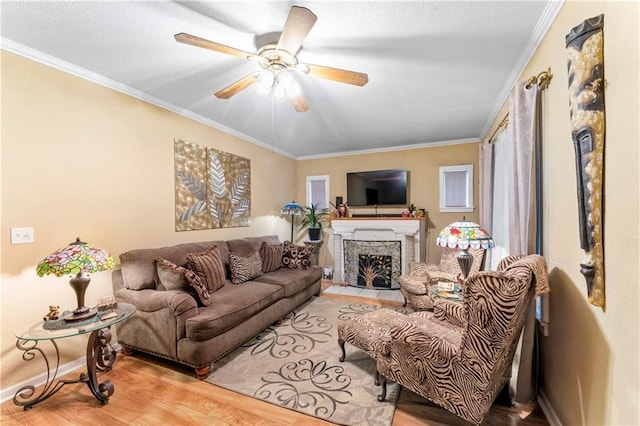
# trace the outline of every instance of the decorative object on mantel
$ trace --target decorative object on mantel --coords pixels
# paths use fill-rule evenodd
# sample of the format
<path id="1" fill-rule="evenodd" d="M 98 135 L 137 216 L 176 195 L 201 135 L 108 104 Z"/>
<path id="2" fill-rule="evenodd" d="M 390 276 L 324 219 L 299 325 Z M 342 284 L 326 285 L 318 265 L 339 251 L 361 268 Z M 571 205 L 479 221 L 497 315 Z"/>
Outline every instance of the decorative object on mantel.
<path id="1" fill-rule="evenodd" d="M 105 250 L 86 243 L 77 238 L 77 240 L 47 256 L 37 265 L 37 274 L 41 277 L 49 274 L 53 274 L 59 277 L 63 275 L 74 275 L 70 280 L 70 284 L 76 294 L 77 302 L 77 308 L 72 312 L 64 317 L 64 321 L 71 322 L 83 321 L 94 317 L 97 313 L 96 309 L 86 307 L 84 302 L 86 290 L 90 282 L 89 274 L 110 269 L 116 265 L 113 259 Z"/>
<path id="2" fill-rule="evenodd" d="M 586 252 L 586 259 L 580 270 L 586 280 L 589 303 L 605 308 L 603 218 L 604 160 L 605 138 L 605 118 L 603 32 L 604 14 L 586 20 L 570 31 L 566 38 L 566 46 L 568 58 L 571 135 L 575 151 L 577 190 L 579 213 L 580 247 Z"/>
<path id="3" fill-rule="evenodd" d="M 248 226 L 251 215 L 251 207 L 250 160 L 245 158 L 211 148 L 201 146 L 176 139 L 174 143 L 175 167 L 175 207 L 176 231 L 180 231 Z"/>
<path id="4" fill-rule="evenodd" d="M 322 222 L 327 220 L 329 216 L 329 211 L 327 208 L 319 209 L 317 204 L 312 204 L 304 209 L 304 211 L 301 225 L 304 227 L 308 227 L 308 236 L 310 241 L 317 241 L 321 239 Z"/>
<path id="5" fill-rule="evenodd" d="M 476 223 L 464 219 L 461 221 L 452 223 L 444 228 L 439 234 L 436 239 L 436 244 L 442 247 L 455 248 L 460 249 L 457 257 L 464 280 L 466 279 L 470 270 L 474 257 L 468 251 L 469 248 L 476 249 L 488 249 L 494 247 L 494 241 L 490 235 Z"/>
<path id="6" fill-rule="evenodd" d="M 299 204 L 294 201 L 285 204 L 281 210 L 280 215 L 287 215 L 291 216 L 291 236 L 290 240 L 293 244 L 294 240 L 293 238 L 294 234 L 294 228 L 295 216 L 299 216 L 304 214 L 305 212 L 304 208 Z"/>

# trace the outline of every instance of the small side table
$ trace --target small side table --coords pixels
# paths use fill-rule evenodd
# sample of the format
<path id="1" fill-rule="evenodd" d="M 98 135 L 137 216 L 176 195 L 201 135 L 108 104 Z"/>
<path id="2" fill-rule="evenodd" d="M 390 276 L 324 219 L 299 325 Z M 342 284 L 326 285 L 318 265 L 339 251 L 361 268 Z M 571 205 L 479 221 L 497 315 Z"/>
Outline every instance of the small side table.
<path id="1" fill-rule="evenodd" d="M 321 240 L 306 240 L 305 239 L 304 244 L 308 246 L 310 245 L 314 246 L 314 250 L 312 254 L 311 261 L 311 265 L 316 266 L 314 265 L 318 265 L 318 255 L 320 251 L 323 241 Z"/>
<path id="2" fill-rule="evenodd" d="M 17 341 L 15 346 L 23 352 L 22 359 L 29 362 L 36 358 L 38 354 L 43 357 L 47 370 L 47 379 L 41 392 L 35 396 L 35 386 L 27 385 L 19 389 L 13 397 L 14 404 L 21 406 L 26 411 L 57 393 L 64 385 L 82 382 L 87 384 L 94 396 L 103 404 L 107 404 L 110 396 L 114 393 L 114 385 L 108 380 L 99 384 L 96 373 L 110 371 L 116 358 L 116 352 L 110 344 L 111 336 L 110 327 L 127 319 L 135 313 L 136 309 L 133 305 L 120 302 L 116 308 L 100 311 L 96 317 L 81 322 L 67 323 L 63 319 L 46 321 L 41 321 L 35 324 L 21 328 L 16 333 Z M 87 346 L 86 355 L 87 373 L 81 373 L 79 378 L 74 380 L 55 380 L 58 373 L 60 358 L 56 340 L 90 333 Z M 42 341 L 49 341 L 55 349 L 55 366 L 53 369 L 43 349 L 37 346 Z M 114 312 L 116 316 L 102 320 L 106 316 Z M 59 317 L 64 318 L 64 313 Z"/>
<path id="3" fill-rule="evenodd" d="M 459 285 L 456 285 L 452 291 L 440 290 L 437 285 L 432 285 L 429 290 L 433 298 L 441 298 L 449 300 L 456 303 L 463 303 L 463 297 L 462 290 Z"/>

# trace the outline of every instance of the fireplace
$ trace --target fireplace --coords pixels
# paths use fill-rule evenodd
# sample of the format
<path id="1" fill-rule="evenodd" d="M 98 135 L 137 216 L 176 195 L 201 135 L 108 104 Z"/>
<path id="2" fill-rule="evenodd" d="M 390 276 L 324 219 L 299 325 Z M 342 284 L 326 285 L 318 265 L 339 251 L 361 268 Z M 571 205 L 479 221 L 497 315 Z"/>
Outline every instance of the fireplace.
<path id="1" fill-rule="evenodd" d="M 344 240 L 344 276 L 350 285 L 372 289 L 390 289 L 399 287 L 398 279 L 402 272 L 401 241 L 348 240 Z"/>
<path id="2" fill-rule="evenodd" d="M 370 288 L 375 290 L 392 289 L 399 289 L 398 278 L 407 271 L 409 262 L 425 261 L 426 255 L 425 220 L 417 218 L 342 218 L 332 220 L 331 224 L 334 237 L 334 273 L 333 278 L 335 283 L 346 283 L 351 286 L 362 288 L 367 288 L 367 280 Z"/>

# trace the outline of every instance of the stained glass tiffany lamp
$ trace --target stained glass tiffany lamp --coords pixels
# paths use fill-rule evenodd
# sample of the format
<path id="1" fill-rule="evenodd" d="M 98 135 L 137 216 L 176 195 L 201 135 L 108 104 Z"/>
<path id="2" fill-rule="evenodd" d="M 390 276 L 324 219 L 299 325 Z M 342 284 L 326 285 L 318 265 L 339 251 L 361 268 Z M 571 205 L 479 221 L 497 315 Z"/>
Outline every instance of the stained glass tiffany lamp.
<path id="1" fill-rule="evenodd" d="M 464 279 L 466 279 L 472 265 L 474 258 L 468 251 L 469 248 L 476 249 L 486 249 L 494 247 L 494 242 L 491 236 L 477 224 L 463 219 L 462 221 L 454 222 L 443 229 L 439 234 L 436 240 L 437 246 L 459 249 L 457 259 Z"/>
<path id="2" fill-rule="evenodd" d="M 76 294 L 78 307 L 63 319 L 68 322 L 75 322 L 89 319 L 97 315 L 97 310 L 86 307 L 84 303 L 85 293 L 91 279 L 88 274 L 110 269 L 115 266 L 113 258 L 104 250 L 86 243 L 77 238 L 74 242 L 45 257 L 37 266 L 37 274 L 41 277 L 45 275 L 52 274 L 59 277 L 65 275 L 73 275 L 70 280 L 70 284 Z"/>
<path id="3" fill-rule="evenodd" d="M 280 213 L 282 215 L 288 215 L 292 216 L 291 219 L 291 242 L 294 242 L 293 238 L 294 224 L 295 220 L 295 216 L 304 215 L 304 208 L 299 204 L 293 201 L 283 206 Z"/>

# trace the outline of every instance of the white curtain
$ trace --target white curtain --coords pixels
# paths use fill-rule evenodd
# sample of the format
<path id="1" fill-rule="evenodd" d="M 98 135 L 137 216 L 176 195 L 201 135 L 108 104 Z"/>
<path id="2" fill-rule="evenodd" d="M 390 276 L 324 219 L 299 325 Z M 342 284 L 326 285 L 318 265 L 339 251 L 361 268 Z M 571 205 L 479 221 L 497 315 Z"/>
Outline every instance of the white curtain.
<path id="1" fill-rule="evenodd" d="M 534 141 L 536 102 L 538 87 L 536 83 L 527 90 L 526 83 L 522 82 L 515 85 L 510 94 L 510 108 L 509 112 L 510 120 L 508 129 L 511 142 L 508 149 L 509 205 L 510 209 L 509 226 L 514 232 L 510 232 L 509 246 L 511 254 L 528 254 L 531 231 L 534 223 L 532 219 L 534 195 Z"/>
<path id="2" fill-rule="evenodd" d="M 528 254 L 531 237 L 535 224 L 534 200 L 535 188 L 534 163 L 534 151 L 536 112 L 536 104 L 538 88 L 536 83 L 527 88 L 526 83 L 522 82 L 515 85 L 510 94 L 509 124 L 507 128 L 509 133 L 507 178 L 508 182 L 508 224 L 510 229 L 508 248 L 509 254 Z M 514 359 L 511 385 L 515 390 L 515 401 L 523 404 L 534 398 L 536 393 L 535 384 L 534 351 L 535 331 L 535 305 L 531 303 L 517 353 Z"/>
<path id="3" fill-rule="evenodd" d="M 479 202 L 479 224 L 491 234 L 492 201 L 493 185 L 493 144 L 488 140 L 484 140 L 479 146 Z"/>
<path id="4" fill-rule="evenodd" d="M 509 255 L 509 221 L 508 214 L 509 210 L 508 203 L 508 176 L 507 172 L 508 160 L 508 156 L 507 151 L 510 144 L 508 131 L 502 130 L 495 138 L 493 142 L 493 156 L 494 160 L 492 202 L 491 235 L 494 239 L 495 247 L 490 250 L 490 257 L 488 258 L 487 269 L 492 270 L 496 270 L 497 266 L 501 259 Z"/>

